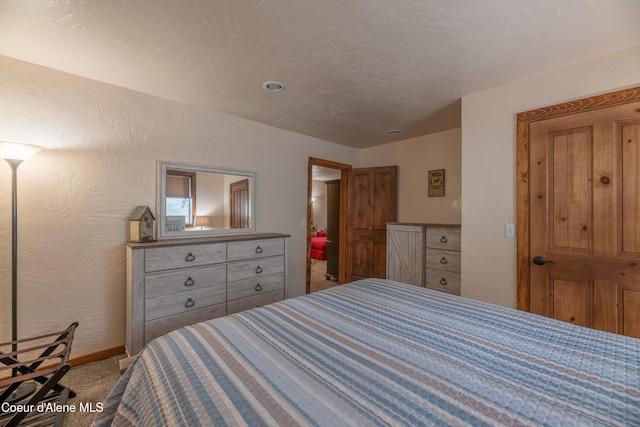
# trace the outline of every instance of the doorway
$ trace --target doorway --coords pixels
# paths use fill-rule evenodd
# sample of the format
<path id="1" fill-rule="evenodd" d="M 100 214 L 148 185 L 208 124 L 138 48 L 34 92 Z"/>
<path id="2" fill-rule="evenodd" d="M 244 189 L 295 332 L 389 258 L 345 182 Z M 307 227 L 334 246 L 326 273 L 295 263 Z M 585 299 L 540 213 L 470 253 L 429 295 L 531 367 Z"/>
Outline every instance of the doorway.
<path id="1" fill-rule="evenodd" d="M 322 290 L 340 283 L 340 271 L 344 271 L 345 240 L 340 237 L 345 236 L 346 220 L 346 193 L 348 172 L 352 169 L 351 165 L 310 157 L 308 164 L 307 251 L 306 280 L 306 293 Z"/>

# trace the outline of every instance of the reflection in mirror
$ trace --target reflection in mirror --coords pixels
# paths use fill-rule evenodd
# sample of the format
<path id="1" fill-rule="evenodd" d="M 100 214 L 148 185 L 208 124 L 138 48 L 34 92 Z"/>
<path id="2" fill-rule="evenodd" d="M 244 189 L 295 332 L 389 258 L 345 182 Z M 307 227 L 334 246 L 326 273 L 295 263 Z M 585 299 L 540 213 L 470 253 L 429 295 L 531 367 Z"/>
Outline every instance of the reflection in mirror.
<path id="1" fill-rule="evenodd" d="M 158 204 L 157 210 L 159 218 L 158 225 L 158 235 L 160 239 L 193 237 L 254 232 L 254 204 L 255 173 L 247 171 L 226 169 L 159 161 Z"/>

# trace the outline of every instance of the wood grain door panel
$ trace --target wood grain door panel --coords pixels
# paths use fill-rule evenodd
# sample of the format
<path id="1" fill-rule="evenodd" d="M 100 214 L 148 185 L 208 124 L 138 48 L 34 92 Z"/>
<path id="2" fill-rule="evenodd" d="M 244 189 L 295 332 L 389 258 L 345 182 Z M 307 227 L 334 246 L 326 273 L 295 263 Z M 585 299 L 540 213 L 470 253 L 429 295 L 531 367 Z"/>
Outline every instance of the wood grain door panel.
<path id="1" fill-rule="evenodd" d="M 372 269 L 372 260 L 370 256 L 369 242 L 366 240 L 353 240 L 350 242 L 352 258 L 351 280 L 356 280 L 368 277 L 369 273 Z"/>
<path id="2" fill-rule="evenodd" d="M 384 238 L 373 242 L 373 277 L 380 278 L 386 278 L 386 252 L 387 254 L 386 245 L 386 229 L 384 233 Z"/>
<path id="3" fill-rule="evenodd" d="M 640 257 L 640 120 L 633 120 L 625 123 L 617 123 L 616 130 L 618 152 L 620 156 L 619 163 L 621 164 L 619 181 L 620 185 L 619 194 L 620 228 L 618 235 L 620 243 L 619 256 Z"/>
<path id="4" fill-rule="evenodd" d="M 368 232 L 374 217 L 374 200 L 373 189 L 370 185 L 370 174 L 357 169 L 352 171 L 349 182 L 350 188 L 350 197 L 348 201 L 351 215 L 350 227 L 352 231 L 356 233 L 363 232 Z"/>
<path id="5" fill-rule="evenodd" d="M 593 162 L 592 155 L 593 150 L 592 135 L 592 128 L 588 127 L 580 129 L 572 129 L 567 131 L 550 133 L 547 137 L 547 145 L 546 150 L 549 158 L 547 168 L 548 216 L 546 220 L 549 225 L 548 230 L 549 250 L 553 251 L 577 253 L 591 253 L 593 237 L 592 230 L 593 217 L 592 182 L 591 171 Z"/>
<path id="6" fill-rule="evenodd" d="M 550 282 L 552 287 L 551 291 L 552 301 L 552 310 L 553 318 L 578 325 L 588 327 L 593 327 L 593 281 L 588 279 L 557 277 L 552 276 Z"/>
<path id="7" fill-rule="evenodd" d="M 640 338 L 640 286 L 635 285 L 618 284 L 617 301 L 620 308 L 618 318 L 620 333 L 631 337 Z"/>
<path id="8" fill-rule="evenodd" d="M 376 232 L 381 233 L 383 237 L 375 240 L 378 242 L 386 242 L 386 228 L 388 222 L 393 222 L 397 220 L 397 166 L 392 167 L 376 168 L 373 178 L 374 183 L 373 190 L 373 212 L 375 216 L 371 225 Z"/>

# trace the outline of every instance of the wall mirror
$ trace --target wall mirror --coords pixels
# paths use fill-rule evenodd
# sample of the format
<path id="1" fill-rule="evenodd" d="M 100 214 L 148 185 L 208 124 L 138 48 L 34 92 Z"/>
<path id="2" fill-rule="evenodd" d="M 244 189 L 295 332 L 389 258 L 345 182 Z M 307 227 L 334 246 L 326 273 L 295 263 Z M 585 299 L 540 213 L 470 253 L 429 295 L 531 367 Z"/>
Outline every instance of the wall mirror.
<path id="1" fill-rule="evenodd" d="M 198 237 L 247 233 L 255 232 L 255 173 L 250 171 L 201 166 L 163 161 L 158 161 L 158 195 L 157 199 L 158 227 L 158 239 Z"/>

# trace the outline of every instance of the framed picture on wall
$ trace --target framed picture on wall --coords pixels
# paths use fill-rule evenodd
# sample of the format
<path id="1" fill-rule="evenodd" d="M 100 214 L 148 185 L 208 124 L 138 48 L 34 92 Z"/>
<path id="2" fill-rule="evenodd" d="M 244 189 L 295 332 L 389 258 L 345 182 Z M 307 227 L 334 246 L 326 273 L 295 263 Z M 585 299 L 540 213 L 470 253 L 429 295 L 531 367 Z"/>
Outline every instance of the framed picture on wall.
<path id="1" fill-rule="evenodd" d="M 437 170 L 430 170 L 428 173 L 428 197 L 441 196 L 445 196 L 445 169 L 439 169 Z"/>

